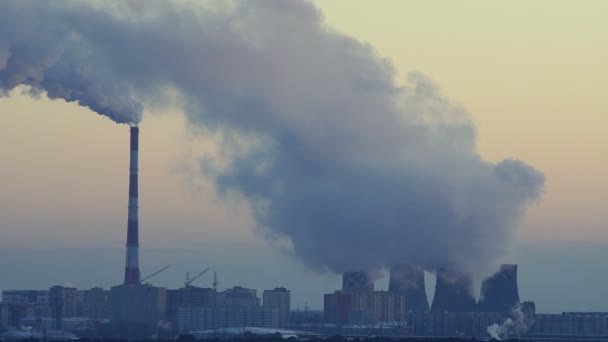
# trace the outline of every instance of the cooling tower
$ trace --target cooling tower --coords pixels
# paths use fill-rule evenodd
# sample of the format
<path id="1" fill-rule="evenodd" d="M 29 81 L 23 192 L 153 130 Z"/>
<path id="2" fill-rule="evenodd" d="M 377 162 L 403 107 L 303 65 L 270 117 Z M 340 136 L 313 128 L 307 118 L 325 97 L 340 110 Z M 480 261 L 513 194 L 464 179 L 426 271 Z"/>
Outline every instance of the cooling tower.
<path id="1" fill-rule="evenodd" d="M 429 311 L 429 307 L 425 287 L 424 270 L 418 266 L 416 266 L 409 264 L 403 264 L 392 267 L 390 273 L 389 292 L 399 293 L 404 294 L 405 304 L 405 312 L 425 312 Z"/>
<path id="2" fill-rule="evenodd" d="M 471 276 L 463 273 L 446 268 L 442 268 L 437 271 L 437 278 L 431 311 L 438 312 L 472 312 L 476 311 L 476 302 L 473 296 L 473 282 Z"/>
<path id="3" fill-rule="evenodd" d="M 374 289 L 374 281 L 367 272 L 343 272 L 343 282 L 342 289 L 344 292 L 357 293 L 361 293 L 372 292 Z"/>
<path id="4" fill-rule="evenodd" d="M 519 298 L 517 282 L 517 265 L 511 264 L 505 264 L 500 267 L 499 271 L 482 282 L 478 307 L 478 311 L 491 312 L 498 312 L 508 314 L 515 305 L 519 303 Z"/>
<path id="5" fill-rule="evenodd" d="M 128 216 L 127 231 L 126 258 L 126 262 L 124 282 L 125 285 L 136 285 L 140 283 L 139 256 L 138 250 L 139 246 L 138 235 L 138 150 L 139 128 L 135 126 L 130 128 L 130 167 L 129 190 Z"/>

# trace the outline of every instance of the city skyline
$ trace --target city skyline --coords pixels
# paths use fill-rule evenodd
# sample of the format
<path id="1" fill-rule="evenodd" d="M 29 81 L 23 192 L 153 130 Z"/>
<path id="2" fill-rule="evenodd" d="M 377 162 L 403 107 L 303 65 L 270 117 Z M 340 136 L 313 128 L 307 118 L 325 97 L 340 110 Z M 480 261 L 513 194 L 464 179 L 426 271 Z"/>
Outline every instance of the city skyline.
<path id="1" fill-rule="evenodd" d="M 506 261 L 521 264 L 522 300 L 534 299 L 542 312 L 582 310 L 591 304 L 596 311 L 607 305 L 592 298 L 608 281 L 591 270 L 600 270 L 606 219 L 600 200 L 607 185 L 601 176 L 606 170 L 605 158 L 598 157 L 607 143 L 600 130 L 608 119 L 602 115 L 602 104 L 594 92 L 572 91 L 572 99 L 531 92 L 544 101 L 537 103 L 524 91 L 512 88 L 519 81 L 534 90 L 542 85 L 534 82 L 534 73 L 528 78 L 506 74 L 503 60 L 479 59 L 480 70 L 457 59 L 464 68 L 452 68 L 446 59 L 404 62 L 405 55 L 390 38 L 380 39 L 386 29 L 393 27 L 405 41 L 420 42 L 389 14 L 408 7 L 394 2 L 387 8 L 375 8 L 367 16 L 380 15 L 387 20 L 385 24 L 360 25 L 362 13 L 355 11 L 351 18 L 340 12 L 346 4 L 318 2 L 329 25 L 372 44 L 380 54 L 392 60 L 401 74 L 413 69 L 431 75 L 443 94 L 466 107 L 476 123 L 478 150 L 485 159 L 494 160 L 515 156 L 535 166 L 545 174 L 548 183 L 542 200 L 531 207 L 517 236 L 516 244 Z M 7 124 L 3 125 L 0 152 L 4 159 L 2 220 L 4 264 L 0 260 L 0 273 L 13 272 L 29 268 L 36 276 L 23 273 L 0 282 L 0 289 L 48 286 L 68 281 L 82 288 L 95 276 L 106 287 L 120 283 L 116 278 L 123 266 L 123 250 L 126 212 L 127 126 L 117 125 L 85 108 L 55 100 L 29 98 L 16 91 L 0 99 L 0 109 Z M 165 286 L 179 284 L 186 270 L 193 271 L 212 266 L 228 284 L 264 288 L 283 286 L 292 289 L 296 306 L 307 302 L 318 309 L 320 293 L 335 285 L 338 275 L 318 274 L 284 252 L 289 243 L 281 240 L 270 244 L 258 235 L 244 198 L 233 193 L 229 202 L 217 197 L 211 179 L 200 175 L 197 162 L 201 157 L 218 154 L 217 137 L 207 134 L 196 135 L 186 129 L 184 114 L 173 108 L 144 114 L 141 141 L 141 189 L 142 273 L 147 274 L 164 265 L 178 263 L 171 280 L 154 280 Z M 540 55 L 533 56 L 525 66 L 547 73 L 567 61 L 590 68 L 595 59 L 582 61 L 572 56 L 557 55 L 545 65 L 539 63 Z M 570 12 L 564 17 L 565 6 L 555 6 L 547 13 L 556 15 L 546 21 L 549 28 L 564 28 L 566 17 L 582 20 L 589 9 Z M 440 55 L 443 41 L 431 34 L 430 48 L 417 55 Z M 565 35 L 568 42 L 578 42 L 594 57 L 607 52 L 586 42 Z M 564 270 L 592 277 L 588 284 L 578 284 L 561 274 Z M 579 286 L 587 296 L 575 302 L 559 295 Z M 590 109 L 573 115 L 584 116 L 573 122 L 567 112 L 578 103 L 584 103 Z M 505 36 L 532 42 L 504 23 L 499 24 Z M 572 82 L 585 75 L 592 85 L 601 72 L 581 75 L 567 68 Z M 495 72 L 505 72 L 501 81 L 482 79 L 487 68 Z M 317 290 L 297 289 L 303 278 L 320 285 Z M 86 265 L 77 265 L 78 272 L 70 273 L 71 258 L 86 261 Z M 430 8 L 421 5 L 417 12 L 432 19 Z M 11 265 L 25 256 L 33 258 L 27 264 Z M 517 11 L 513 9 L 500 17 L 507 22 Z M 563 264 L 565 259 L 572 267 L 551 268 L 552 263 Z M 599 246 L 576 257 L 587 244 Z M 591 19 L 580 30 L 602 24 Z M 428 27 L 421 23 L 421 32 L 427 32 L 435 22 L 429 20 Z M 455 30 L 451 34 L 453 38 L 463 38 L 459 34 L 472 32 Z M 58 271 L 58 275 L 41 275 L 43 269 Z M 566 126 L 574 128 L 571 136 L 562 132 Z M 56 259 L 51 265 L 43 265 L 37 255 L 45 261 Z M 553 51 L 542 44 L 535 51 Z M 535 275 L 540 270 L 549 275 L 543 279 Z M 532 6 L 530 13 L 540 15 L 539 8 Z M 521 19 L 530 26 L 533 15 Z M 548 286 L 555 287 L 554 291 L 540 291 Z M 361 2 L 352 8 L 367 8 Z M 282 278 L 296 286 L 281 283 Z M 101 267 L 101 272 L 86 271 Z M 584 172 L 582 180 L 575 171 Z M 565 281 L 551 283 L 551 278 Z"/>

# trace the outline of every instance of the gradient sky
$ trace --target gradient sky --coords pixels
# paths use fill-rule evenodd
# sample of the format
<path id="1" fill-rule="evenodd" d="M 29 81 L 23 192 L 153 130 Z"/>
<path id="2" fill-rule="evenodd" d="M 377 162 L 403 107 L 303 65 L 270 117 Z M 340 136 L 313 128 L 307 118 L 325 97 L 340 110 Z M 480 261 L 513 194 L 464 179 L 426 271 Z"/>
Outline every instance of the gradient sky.
<path id="1" fill-rule="evenodd" d="M 608 77 L 608 45 L 603 43 L 608 32 L 608 1 L 535 1 L 487 2 L 325 0 L 316 2 L 324 13 L 328 25 L 368 43 L 393 63 L 401 76 L 414 69 L 429 75 L 449 98 L 462 104 L 472 115 L 477 126 L 479 152 L 487 160 L 496 161 L 510 156 L 521 159 L 546 173 L 546 190 L 541 202 L 530 208 L 509 261 L 520 263 L 520 290 L 522 299 L 535 299 L 539 311 L 597 310 L 608 311 L 608 299 L 602 294 L 608 283 L 605 260 L 608 256 L 608 211 L 606 205 L 608 158 L 605 151 L 608 146 L 608 97 L 603 94 Z M 0 288 L 44 288 L 58 283 L 86 288 L 97 284 L 108 287 L 121 281 L 123 268 L 128 176 L 128 129 L 74 104 L 26 97 L 16 90 L 7 98 L 0 98 L 0 166 Z M 170 263 L 173 267 L 154 279 L 157 285 L 178 286 L 187 271 L 195 272 L 208 266 L 218 273 L 222 288 L 238 284 L 262 289 L 282 285 L 292 288 L 295 306 L 322 307 L 322 293 L 339 287 L 339 278 L 331 274 L 317 275 L 258 236 L 242 199 L 226 203 L 215 196 L 213 184 L 198 173 L 197 162 L 200 156 L 216 153 L 213 137 L 194 135 L 186 130 L 182 112 L 146 113 L 141 128 L 140 218 L 143 274 Z M 210 275 L 198 285 L 210 285 Z"/>

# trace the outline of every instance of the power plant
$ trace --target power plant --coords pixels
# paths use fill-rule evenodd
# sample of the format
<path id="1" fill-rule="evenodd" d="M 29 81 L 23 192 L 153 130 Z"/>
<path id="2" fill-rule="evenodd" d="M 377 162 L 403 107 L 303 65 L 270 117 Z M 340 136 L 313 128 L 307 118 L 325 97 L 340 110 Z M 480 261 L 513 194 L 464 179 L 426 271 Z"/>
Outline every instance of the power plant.
<path id="1" fill-rule="evenodd" d="M 478 311 L 491 312 L 499 312 L 505 314 L 509 314 L 513 307 L 520 302 L 517 281 L 517 265 L 513 264 L 503 264 L 497 273 L 489 277 L 482 282 L 478 307 Z"/>
<path id="2" fill-rule="evenodd" d="M 136 125 L 130 128 L 130 166 L 129 189 L 128 215 L 127 232 L 126 257 L 124 280 L 124 285 L 136 285 L 140 284 L 139 253 L 138 215 L 138 169 L 139 129 Z"/>
<path id="3" fill-rule="evenodd" d="M 389 292 L 403 294 L 405 301 L 405 312 L 424 312 L 429 311 L 429 306 L 426 293 L 425 286 L 424 270 L 421 267 L 406 263 L 405 263 L 392 267 L 390 271 Z"/>
<path id="4" fill-rule="evenodd" d="M 370 292 L 374 291 L 374 280 L 369 273 L 360 271 L 354 271 L 352 272 L 344 272 L 342 278 L 342 291 L 346 292 L 355 293 Z"/>
<path id="5" fill-rule="evenodd" d="M 476 302 L 474 295 L 473 281 L 470 275 L 445 267 L 444 267 L 437 270 L 437 277 L 434 296 L 431 311 L 436 312 L 472 312 L 476 311 Z"/>

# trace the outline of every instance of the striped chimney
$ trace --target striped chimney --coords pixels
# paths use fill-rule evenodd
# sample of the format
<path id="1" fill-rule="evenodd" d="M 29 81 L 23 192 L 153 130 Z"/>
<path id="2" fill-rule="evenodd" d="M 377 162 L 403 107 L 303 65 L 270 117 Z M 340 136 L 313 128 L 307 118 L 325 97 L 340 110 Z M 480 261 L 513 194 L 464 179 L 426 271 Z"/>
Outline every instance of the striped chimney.
<path id="1" fill-rule="evenodd" d="M 139 130 L 137 126 L 130 127 L 130 167 L 129 190 L 128 221 L 127 230 L 126 263 L 124 285 L 136 285 L 140 283 L 139 257 L 138 220 L 138 152 Z"/>

